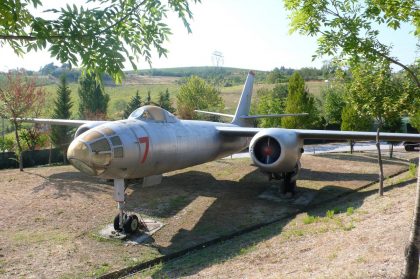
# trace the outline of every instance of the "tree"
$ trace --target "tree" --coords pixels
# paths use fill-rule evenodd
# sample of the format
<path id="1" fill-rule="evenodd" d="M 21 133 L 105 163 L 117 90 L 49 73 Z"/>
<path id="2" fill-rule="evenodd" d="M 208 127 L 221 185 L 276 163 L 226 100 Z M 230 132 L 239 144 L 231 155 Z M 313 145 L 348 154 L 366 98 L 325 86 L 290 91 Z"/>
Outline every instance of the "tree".
<path id="1" fill-rule="evenodd" d="M 370 117 L 362 114 L 357 111 L 350 103 L 347 103 L 343 109 L 341 119 L 342 119 L 341 126 L 341 130 L 346 131 L 367 131 L 371 130 L 372 126 L 372 121 Z M 350 150 L 352 154 L 353 152 L 354 142 L 355 141 L 351 140 L 349 141 L 350 145 Z"/>
<path id="2" fill-rule="evenodd" d="M 144 104 L 147 105 L 152 105 L 153 101 L 152 103 L 151 92 L 149 89 L 147 92 L 147 95 L 146 100 Z"/>
<path id="3" fill-rule="evenodd" d="M 137 89 L 135 96 L 132 97 L 129 103 L 124 111 L 124 115 L 123 113 L 124 119 L 127 119 L 132 112 L 138 108 L 142 106 L 141 98 L 139 94 L 139 92 Z"/>
<path id="4" fill-rule="evenodd" d="M 48 137 L 44 134 L 43 135 L 36 125 L 30 128 L 21 128 L 19 132 L 20 138 L 21 138 L 23 142 L 25 147 L 22 149 L 27 149 L 33 151 L 38 147 L 43 147 L 46 143 L 48 141 Z"/>
<path id="5" fill-rule="evenodd" d="M 204 109 L 216 111 L 221 111 L 224 107 L 224 103 L 220 95 L 220 91 L 219 91 L 214 87 L 210 85 L 203 79 L 196 76 L 192 76 L 186 80 L 186 82 L 180 88 L 177 97 L 177 111 L 179 116 L 184 119 L 198 119 L 197 114 L 193 111 L 196 109 Z"/>
<path id="6" fill-rule="evenodd" d="M 286 9 L 291 11 L 291 32 L 298 32 L 303 35 L 318 36 L 318 48 L 314 57 L 318 57 L 326 54 L 331 56 L 335 55 L 339 58 L 347 58 L 356 63 L 362 59 L 371 62 L 377 62 L 384 59 L 403 68 L 420 89 L 420 81 L 415 71 L 389 54 L 392 46 L 380 41 L 381 28 L 385 27 L 397 31 L 403 23 L 412 24 L 416 29 L 415 35 L 420 37 L 420 22 L 418 0 L 390 1 L 376 0 L 370 1 L 356 0 L 348 1 L 326 0 L 316 1 L 294 0 L 284 0 Z"/>
<path id="7" fill-rule="evenodd" d="M 370 117 L 359 113 L 352 105 L 348 104 L 345 104 L 347 105 L 343 108 L 342 115 L 342 119 L 341 130 L 346 131 L 370 131 L 372 128 L 372 121 Z"/>
<path id="8" fill-rule="evenodd" d="M 160 92 L 159 95 L 158 105 L 171 113 L 175 111 L 175 110 L 172 106 L 172 104 L 170 98 L 169 90 L 167 88 L 165 92 Z"/>
<path id="9" fill-rule="evenodd" d="M 283 82 L 285 81 L 285 77 L 282 74 L 280 70 L 276 67 L 268 74 L 266 79 L 267 83 L 269 83 L 273 84 Z"/>
<path id="10" fill-rule="evenodd" d="M 341 91 L 339 87 L 331 87 L 323 91 L 323 96 L 324 102 L 323 106 L 324 112 L 324 117 L 327 125 L 336 125 L 341 126 L 342 118 L 342 112 L 346 104 L 344 95 L 345 91 Z"/>
<path id="11" fill-rule="evenodd" d="M 57 97 L 54 103 L 54 109 L 53 113 L 52 118 L 57 119 L 70 119 L 71 115 L 71 109 L 73 105 L 71 101 L 71 91 L 68 86 L 65 74 L 60 77 L 60 83 L 57 89 Z M 66 164 L 66 159 L 67 149 L 72 138 L 73 129 L 67 126 L 59 126 L 53 125 L 51 128 L 51 132 L 50 137 L 52 142 L 62 151 L 63 155 L 63 163 Z"/>
<path id="12" fill-rule="evenodd" d="M 341 130 L 346 131 L 370 131 L 372 127 L 372 119 L 368 116 L 362 114 L 357 111 L 351 104 L 347 103 L 343 109 L 342 111 L 342 115 Z M 353 151 L 354 141 L 350 140 L 349 143 L 350 141 L 351 154 Z"/>
<path id="13" fill-rule="evenodd" d="M 287 96 L 287 88 L 284 86 L 276 86 L 273 90 L 263 89 L 259 89 L 257 92 L 258 101 L 256 107 L 256 114 L 280 114 L 284 112 L 285 104 L 285 96 Z M 281 118 L 263 118 L 259 120 L 259 127 L 281 127 Z"/>
<path id="14" fill-rule="evenodd" d="M 86 74 L 79 79 L 79 86 L 78 90 L 79 100 L 79 114 L 82 119 L 92 119 L 96 120 L 101 119 L 105 119 L 107 114 L 107 108 L 109 100 L 109 95 L 105 93 L 101 84 L 97 82 L 95 76 L 92 74 Z"/>
<path id="15" fill-rule="evenodd" d="M 413 115 L 410 119 L 410 124 L 419 131 L 420 131 L 420 109 L 419 109 L 416 114 Z"/>
<path id="16" fill-rule="evenodd" d="M 354 106 L 356 110 L 375 119 L 381 130 L 385 122 L 394 120 L 399 114 L 405 110 L 406 104 L 411 97 L 411 96 L 401 90 L 401 85 L 398 79 L 393 77 L 389 63 L 385 62 L 380 64 L 375 64 L 366 62 L 353 67 L 351 70 L 353 78 L 348 87 L 349 99 Z"/>
<path id="17" fill-rule="evenodd" d="M 37 111 L 42 107 L 45 100 L 43 88 L 36 87 L 36 79 L 25 77 L 23 73 L 16 72 L 16 73 L 8 73 L 4 88 L 0 89 L 0 113 L 2 118 L 10 118 L 14 128 L 14 131 L 17 147 L 16 153 L 18 158 L 20 171 L 23 171 L 22 151 L 23 151 L 21 140 L 18 132 L 20 128 L 20 122 L 18 122 L 18 118 L 23 118 L 31 115 L 32 112 Z"/>
<path id="18" fill-rule="evenodd" d="M 284 117 L 281 122 L 283 127 L 288 128 L 313 128 L 317 126 L 319 121 L 319 114 L 314 97 L 309 94 L 306 90 L 304 81 L 301 75 L 297 71 L 289 78 L 288 88 L 288 92 L 285 109 L 285 113 L 308 113 L 308 116 L 288 117 Z"/>
<path id="19" fill-rule="evenodd" d="M 48 49 L 51 55 L 61 62 L 73 65 L 80 65 L 90 73 L 101 73 L 105 72 L 111 75 L 116 82 L 120 82 L 123 75 L 123 63 L 128 60 L 134 69 L 140 55 L 151 65 L 151 58 L 152 48 L 156 50 L 159 56 L 166 56 L 167 50 L 163 46 L 170 34 L 170 29 L 164 22 L 169 12 L 175 12 L 182 21 L 189 32 L 191 32 L 188 21 L 192 16 L 189 4 L 200 2 L 200 0 L 188 0 L 170 1 L 166 4 L 152 0 L 117 1 L 111 0 L 93 0 L 79 5 L 67 5 L 59 10 L 52 9 L 40 14 L 42 0 L 2 0 L 0 4 L 0 45 L 8 44 L 14 49 L 15 53 L 21 55 L 32 50 Z"/>

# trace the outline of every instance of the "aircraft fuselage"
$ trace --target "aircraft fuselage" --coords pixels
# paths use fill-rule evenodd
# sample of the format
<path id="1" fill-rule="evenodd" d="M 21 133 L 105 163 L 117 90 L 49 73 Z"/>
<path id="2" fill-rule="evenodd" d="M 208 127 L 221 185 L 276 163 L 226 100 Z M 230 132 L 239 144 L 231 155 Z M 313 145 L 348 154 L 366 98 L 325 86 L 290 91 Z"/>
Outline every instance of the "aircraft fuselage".
<path id="1" fill-rule="evenodd" d="M 234 126 L 236 125 L 202 121 L 176 120 L 172 122 L 159 122 L 143 121 L 135 119 L 127 119 L 103 124 L 89 130 L 75 138 L 69 147 L 68 156 L 72 164 L 81 171 L 89 174 L 105 178 L 140 178 L 159 174 L 200 164 L 224 157 L 242 150 L 248 146 L 250 140 L 245 137 L 235 137 L 223 136 L 216 130 L 215 126 Z"/>

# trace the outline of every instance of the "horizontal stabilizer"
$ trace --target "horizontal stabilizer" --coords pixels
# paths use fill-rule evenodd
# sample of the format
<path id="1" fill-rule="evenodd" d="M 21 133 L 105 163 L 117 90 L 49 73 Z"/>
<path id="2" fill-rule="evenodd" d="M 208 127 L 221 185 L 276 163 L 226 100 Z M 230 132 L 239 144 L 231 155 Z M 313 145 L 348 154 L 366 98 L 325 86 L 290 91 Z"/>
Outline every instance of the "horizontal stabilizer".
<path id="1" fill-rule="evenodd" d="M 212 115 L 221 116 L 227 117 L 234 118 L 234 115 L 221 113 L 216 112 L 212 112 L 199 110 L 195 110 L 195 112 L 206 114 Z"/>
<path id="2" fill-rule="evenodd" d="M 247 119 L 267 118 L 284 117 L 290 117 L 301 116 L 305 116 L 310 115 L 307 113 L 297 113 L 293 114 L 276 114 L 258 115 L 244 115 L 240 116 L 240 118 Z"/>

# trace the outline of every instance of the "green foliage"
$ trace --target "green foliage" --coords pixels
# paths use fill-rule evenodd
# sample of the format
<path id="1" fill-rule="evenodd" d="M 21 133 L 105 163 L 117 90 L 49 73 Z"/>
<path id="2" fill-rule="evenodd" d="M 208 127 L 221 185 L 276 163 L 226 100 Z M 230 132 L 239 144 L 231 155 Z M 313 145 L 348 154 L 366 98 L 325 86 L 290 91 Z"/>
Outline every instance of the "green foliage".
<path id="1" fill-rule="evenodd" d="M 52 118 L 57 119 L 70 119 L 71 115 L 71 110 L 73 105 L 71 99 L 71 90 L 69 89 L 65 75 L 60 76 L 60 83 L 57 89 L 57 97 L 54 103 L 54 110 Z M 58 147 L 59 146 L 64 152 L 71 141 L 73 129 L 67 126 L 63 126 L 53 125 L 51 128 L 51 132 L 50 137 L 53 144 Z"/>
<path id="2" fill-rule="evenodd" d="M 314 67 L 303 67 L 298 71 L 304 80 L 319 80 L 323 78 L 323 73 L 322 69 L 318 69 Z"/>
<path id="3" fill-rule="evenodd" d="M 16 118 L 22 118 L 26 116 L 37 116 L 43 108 L 45 98 L 44 89 L 36 86 L 37 80 L 33 78 L 29 78 L 19 71 L 14 73 L 9 73 L 4 84 L 3 88 L 0 89 L 0 116 L 3 118 L 10 118 L 13 125 L 16 142 L 16 147 L 15 152 L 17 156 L 20 170 L 23 171 L 22 152 L 22 147 L 18 130 L 22 127 Z"/>
<path id="4" fill-rule="evenodd" d="M 185 84 L 182 85 L 177 96 L 177 108 L 178 114 L 181 118 L 186 119 L 197 119 L 198 117 L 194 110 L 197 109 L 205 110 L 220 111 L 224 108 L 224 104 L 219 91 L 214 87 L 210 85 L 204 80 L 196 76 L 191 76 L 193 77 L 188 78 Z"/>
<path id="5" fill-rule="evenodd" d="M 413 163 L 410 163 L 409 166 L 409 173 L 410 177 L 416 177 L 417 169 L 417 165 Z"/>
<path id="6" fill-rule="evenodd" d="M 416 81 L 417 87 L 420 87 L 420 83 L 414 72 L 390 55 L 391 46 L 380 41 L 380 30 L 386 30 L 386 28 L 396 30 L 400 28 L 403 23 L 412 24 L 416 29 L 416 35 L 420 37 L 420 18 L 418 12 L 418 1 L 413 0 L 401 1 L 388 1 L 378 0 L 368 1 L 356 0 L 346 1 L 324 0 L 317 1 L 295 0 L 284 0 L 285 6 L 291 13 L 290 32 L 298 32 L 303 35 L 314 36 L 318 36 L 318 48 L 315 57 L 326 55 L 332 56 L 336 55 L 340 58 L 349 58 L 354 62 L 358 62 L 362 59 L 372 62 L 376 62 L 385 59 L 402 67 L 409 73 L 412 79 Z"/>
<path id="7" fill-rule="evenodd" d="M 5 137 L 1 136 L 0 139 L 0 151 L 3 152 L 8 151 L 12 151 L 14 148 L 14 143 L 13 139 L 9 137 Z"/>
<path id="8" fill-rule="evenodd" d="M 170 98 L 169 90 L 167 88 L 165 92 L 159 92 L 159 97 L 158 102 L 157 104 L 162 108 L 163 108 L 168 111 L 172 113 L 175 111 L 175 110 L 172 105 Z"/>
<path id="9" fill-rule="evenodd" d="M 370 130 L 372 126 L 372 122 L 371 118 L 365 115 L 361 114 L 356 111 L 354 107 L 349 104 L 347 104 L 343 109 L 342 113 L 342 117 L 341 130 L 346 131 L 368 131 Z"/>
<path id="10" fill-rule="evenodd" d="M 86 74 L 79 79 L 79 86 L 78 90 L 79 100 L 79 114 L 82 119 L 105 119 L 107 114 L 107 108 L 109 100 L 109 96 L 105 93 L 103 88 L 100 83 L 97 82 L 95 76 L 91 74 Z"/>
<path id="11" fill-rule="evenodd" d="M 285 96 L 287 96 L 287 87 L 283 85 L 279 84 L 271 90 L 267 89 L 259 89 L 257 92 L 258 101 L 256 107 L 256 114 L 280 114 L 284 112 L 285 102 Z M 260 118 L 259 121 L 259 127 L 280 127 L 281 123 L 281 118 Z"/>
<path id="12" fill-rule="evenodd" d="M 71 65 L 81 65 L 90 74 L 109 73 L 115 81 L 120 82 L 123 75 L 124 62 L 129 61 L 135 70 L 138 57 L 143 57 L 150 65 L 152 49 L 156 50 L 159 56 L 166 55 L 167 51 L 163 46 L 170 33 L 170 29 L 165 23 L 168 12 L 174 12 L 182 20 L 186 29 L 190 32 L 188 20 L 192 18 L 189 2 L 196 3 L 200 0 L 189 0 L 170 1 L 165 4 L 155 0 L 135 1 L 117 1 L 111 0 L 95 1 L 85 1 L 79 5 L 67 5 L 60 9 L 51 9 L 41 14 L 42 0 L 5 0 L 0 2 L 0 45 L 9 44 L 18 55 L 34 50 L 48 49 L 51 55 L 61 62 Z"/>
<path id="13" fill-rule="evenodd" d="M 47 135 L 41 133 L 36 127 L 31 127 L 33 128 L 24 128 L 20 129 L 19 133 L 21 140 L 22 138 L 23 144 L 22 149 L 26 150 L 27 149 L 32 151 L 36 149 L 37 147 L 39 148 L 44 147 L 46 143 L 48 140 L 48 136 L 45 136 Z"/>
<path id="14" fill-rule="evenodd" d="M 356 65 L 351 70 L 353 78 L 348 88 L 349 95 L 348 98 L 354 106 L 356 110 L 375 119 L 381 128 L 385 122 L 395 122 L 395 120 L 406 107 L 407 94 L 401 91 L 402 86 L 400 80 L 396 78 L 392 75 L 390 65 L 386 62 L 375 64 L 366 62 L 366 63 Z"/>
<path id="15" fill-rule="evenodd" d="M 342 112 L 345 106 L 345 100 L 344 96 L 345 92 L 341 89 L 343 88 L 338 86 L 336 87 L 332 87 L 325 89 L 322 93 L 323 98 L 324 102 L 323 106 L 324 112 L 324 117 L 328 125 L 329 124 L 336 124 L 341 125 L 342 119 Z"/>
<path id="16" fill-rule="evenodd" d="M 320 218 L 318 216 L 306 215 L 303 219 L 303 223 L 306 224 L 311 224 L 319 221 Z"/>
<path id="17" fill-rule="evenodd" d="M 149 89 L 147 92 L 147 97 L 145 103 L 145 105 L 151 105 L 152 103 L 151 92 Z"/>
<path id="18" fill-rule="evenodd" d="M 125 110 L 123 115 L 124 119 L 127 119 L 132 112 L 138 108 L 142 106 L 141 97 L 139 96 L 139 92 L 137 89 L 135 96 L 132 97 Z"/>
<path id="19" fill-rule="evenodd" d="M 319 113 L 316 104 L 315 98 L 308 93 L 305 89 L 305 84 L 303 79 L 299 73 L 295 72 L 289 79 L 288 88 L 288 93 L 286 101 L 285 109 L 285 113 L 301 113 L 305 112 L 310 114 L 308 116 L 290 117 L 284 117 L 281 122 L 283 127 L 288 128 L 312 128 L 316 127 L 319 123 Z"/>
<path id="20" fill-rule="evenodd" d="M 285 76 L 281 73 L 280 68 L 279 70 L 276 66 L 271 72 L 270 71 L 266 78 L 267 83 L 274 84 L 284 82 L 287 80 Z"/>
<path id="21" fill-rule="evenodd" d="M 419 108 L 416 113 L 413 114 L 410 118 L 410 124 L 419 131 L 420 131 L 420 108 Z"/>
<path id="22" fill-rule="evenodd" d="M 334 218 L 335 212 L 336 214 L 335 210 L 327 210 L 326 215 L 326 217 L 331 219 Z"/>
<path id="23" fill-rule="evenodd" d="M 346 211 L 346 213 L 349 217 L 350 216 L 354 214 L 354 207 L 348 207 Z"/>

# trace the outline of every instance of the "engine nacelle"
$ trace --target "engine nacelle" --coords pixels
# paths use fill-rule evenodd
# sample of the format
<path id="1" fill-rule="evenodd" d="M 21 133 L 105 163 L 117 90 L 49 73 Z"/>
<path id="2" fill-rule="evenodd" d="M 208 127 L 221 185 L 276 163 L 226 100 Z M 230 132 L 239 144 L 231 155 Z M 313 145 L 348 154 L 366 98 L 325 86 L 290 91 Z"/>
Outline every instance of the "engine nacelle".
<path id="1" fill-rule="evenodd" d="M 303 151 L 303 140 L 299 139 L 296 133 L 286 129 L 273 128 L 269 129 L 265 129 L 257 133 L 251 140 L 249 149 L 250 155 L 253 161 L 261 170 L 274 173 L 285 172 L 290 172 L 294 170 L 300 158 Z"/>
<path id="2" fill-rule="evenodd" d="M 76 130 L 74 138 L 78 137 L 78 136 L 87 131 L 91 129 L 104 123 L 103 121 L 99 121 L 97 122 L 93 122 L 87 123 L 82 125 Z"/>

